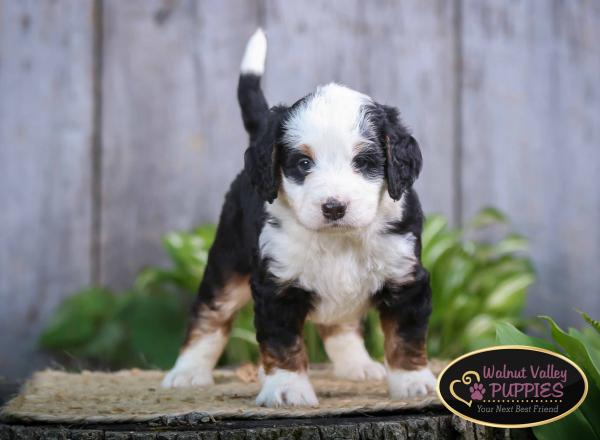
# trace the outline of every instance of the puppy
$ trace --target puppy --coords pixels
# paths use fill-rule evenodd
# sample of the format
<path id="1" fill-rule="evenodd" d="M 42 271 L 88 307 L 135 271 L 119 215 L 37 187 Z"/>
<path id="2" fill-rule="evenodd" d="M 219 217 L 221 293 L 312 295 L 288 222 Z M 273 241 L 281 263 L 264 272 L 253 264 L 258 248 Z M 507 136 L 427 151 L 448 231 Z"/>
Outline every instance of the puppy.
<path id="1" fill-rule="evenodd" d="M 290 106 L 268 106 L 260 86 L 266 55 L 266 37 L 260 29 L 249 40 L 241 66 L 238 94 L 244 125 L 250 137 L 243 171 L 235 178 L 227 195 L 183 347 L 173 369 L 164 377 L 164 387 L 203 386 L 213 384 L 212 371 L 226 343 L 236 311 L 254 298 L 256 335 L 261 349 L 260 372 L 262 388 L 255 402 L 269 407 L 319 404 L 307 375 L 308 360 L 302 335 L 305 319 L 311 319 L 318 327 L 336 376 L 356 380 L 387 378 L 391 398 L 399 399 L 432 392 L 436 380 L 427 366 L 426 337 L 431 298 L 428 274 L 420 262 L 423 215 L 418 197 L 412 187 L 421 170 L 422 156 L 417 142 L 400 122 L 397 109 L 376 103 L 370 97 L 337 84 L 325 85 Z M 378 309 L 385 338 L 385 368 L 368 356 L 360 331 L 360 320 L 371 305 Z"/>

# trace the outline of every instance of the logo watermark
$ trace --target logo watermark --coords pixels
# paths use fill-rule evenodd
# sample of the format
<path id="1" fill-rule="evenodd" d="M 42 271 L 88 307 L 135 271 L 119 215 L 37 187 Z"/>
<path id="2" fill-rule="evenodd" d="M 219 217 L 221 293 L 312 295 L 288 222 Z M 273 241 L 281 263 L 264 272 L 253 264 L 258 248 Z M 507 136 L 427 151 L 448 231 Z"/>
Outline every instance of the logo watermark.
<path id="1" fill-rule="evenodd" d="M 551 351 L 534 347 L 513 345 L 515 346 L 498 346 L 472 352 L 458 358 L 445 368 L 438 378 L 438 394 L 443 404 L 452 412 L 468 420 L 489 426 L 504 427 L 523 427 L 536 426 L 557 420 L 573 412 L 584 400 L 587 394 L 588 386 L 587 380 L 582 370 L 577 365 L 567 358 Z"/>

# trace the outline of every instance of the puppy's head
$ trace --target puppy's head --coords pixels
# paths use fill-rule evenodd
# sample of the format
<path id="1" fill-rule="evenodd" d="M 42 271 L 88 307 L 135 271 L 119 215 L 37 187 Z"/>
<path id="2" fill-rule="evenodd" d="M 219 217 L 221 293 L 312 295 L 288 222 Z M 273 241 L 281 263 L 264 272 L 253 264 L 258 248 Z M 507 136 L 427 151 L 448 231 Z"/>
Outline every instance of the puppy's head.
<path id="1" fill-rule="evenodd" d="M 261 129 L 253 138 L 245 156 L 246 170 L 261 197 L 270 203 L 279 196 L 282 203 L 288 204 L 298 221 L 307 228 L 317 230 L 360 228 L 369 225 L 376 217 L 380 203 L 386 191 L 392 199 L 399 200 L 404 192 L 410 188 L 420 173 L 422 160 L 418 143 L 401 124 L 396 109 L 378 104 L 367 96 L 339 85 L 330 84 L 305 97 L 290 107 L 275 107 L 270 110 Z"/>

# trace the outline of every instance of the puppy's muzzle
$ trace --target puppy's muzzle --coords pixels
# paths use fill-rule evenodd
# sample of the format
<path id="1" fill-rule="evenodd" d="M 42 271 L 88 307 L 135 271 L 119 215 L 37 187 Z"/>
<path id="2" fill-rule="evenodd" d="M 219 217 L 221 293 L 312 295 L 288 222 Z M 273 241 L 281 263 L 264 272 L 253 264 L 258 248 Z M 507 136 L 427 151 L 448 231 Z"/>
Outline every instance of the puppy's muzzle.
<path id="1" fill-rule="evenodd" d="M 329 198 L 321 207 L 323 215 L 327 220 L 334 221 L 343 218 L 346 212 L 347 204 L 340 201 L 334 198 Z"/>

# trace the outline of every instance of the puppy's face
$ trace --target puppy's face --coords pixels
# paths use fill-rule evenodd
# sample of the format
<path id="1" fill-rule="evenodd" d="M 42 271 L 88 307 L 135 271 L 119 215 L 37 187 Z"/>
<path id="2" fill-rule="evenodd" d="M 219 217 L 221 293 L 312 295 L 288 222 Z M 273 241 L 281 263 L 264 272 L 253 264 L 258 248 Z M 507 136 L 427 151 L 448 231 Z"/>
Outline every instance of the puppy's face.
<path id="1" fill-rule="evenodd" d="M 282 189 L 290 206 L 299 222 L 306 227 L 314 230 L 355 228 L 367 226 L 375 218 L 384 188 L 385 162 L 384 151 L 378 143 L 375 128 L 369 118 L 370 98 L 352 90 L 336 85 L 330 85 L 319 89 L 316 93 L 305 98 L 293 106 L 282 127 L 280 164 L 282 173 Z"/>
<path id="2" fill-rule="evenodd" d="M 271 110 L 269 118 L 260 135 L 255 138 L 246 153 L 246 168 L 259 193 L 269 202 L 278 196 L 287 203 L 298 221 L 306 228 L 322 231 L 344 230 L 365 227 L 376 218 L 382 197 L 387 197 L 386 191 L 397 201 L 416 179 L 421 167 L 421 155 L 417 143 L 400 123 L 395 109 L 377 104 L 367 96 L 342 86 L 330 84 L 305 97 L 289 108 L 277 107 Z"/>

